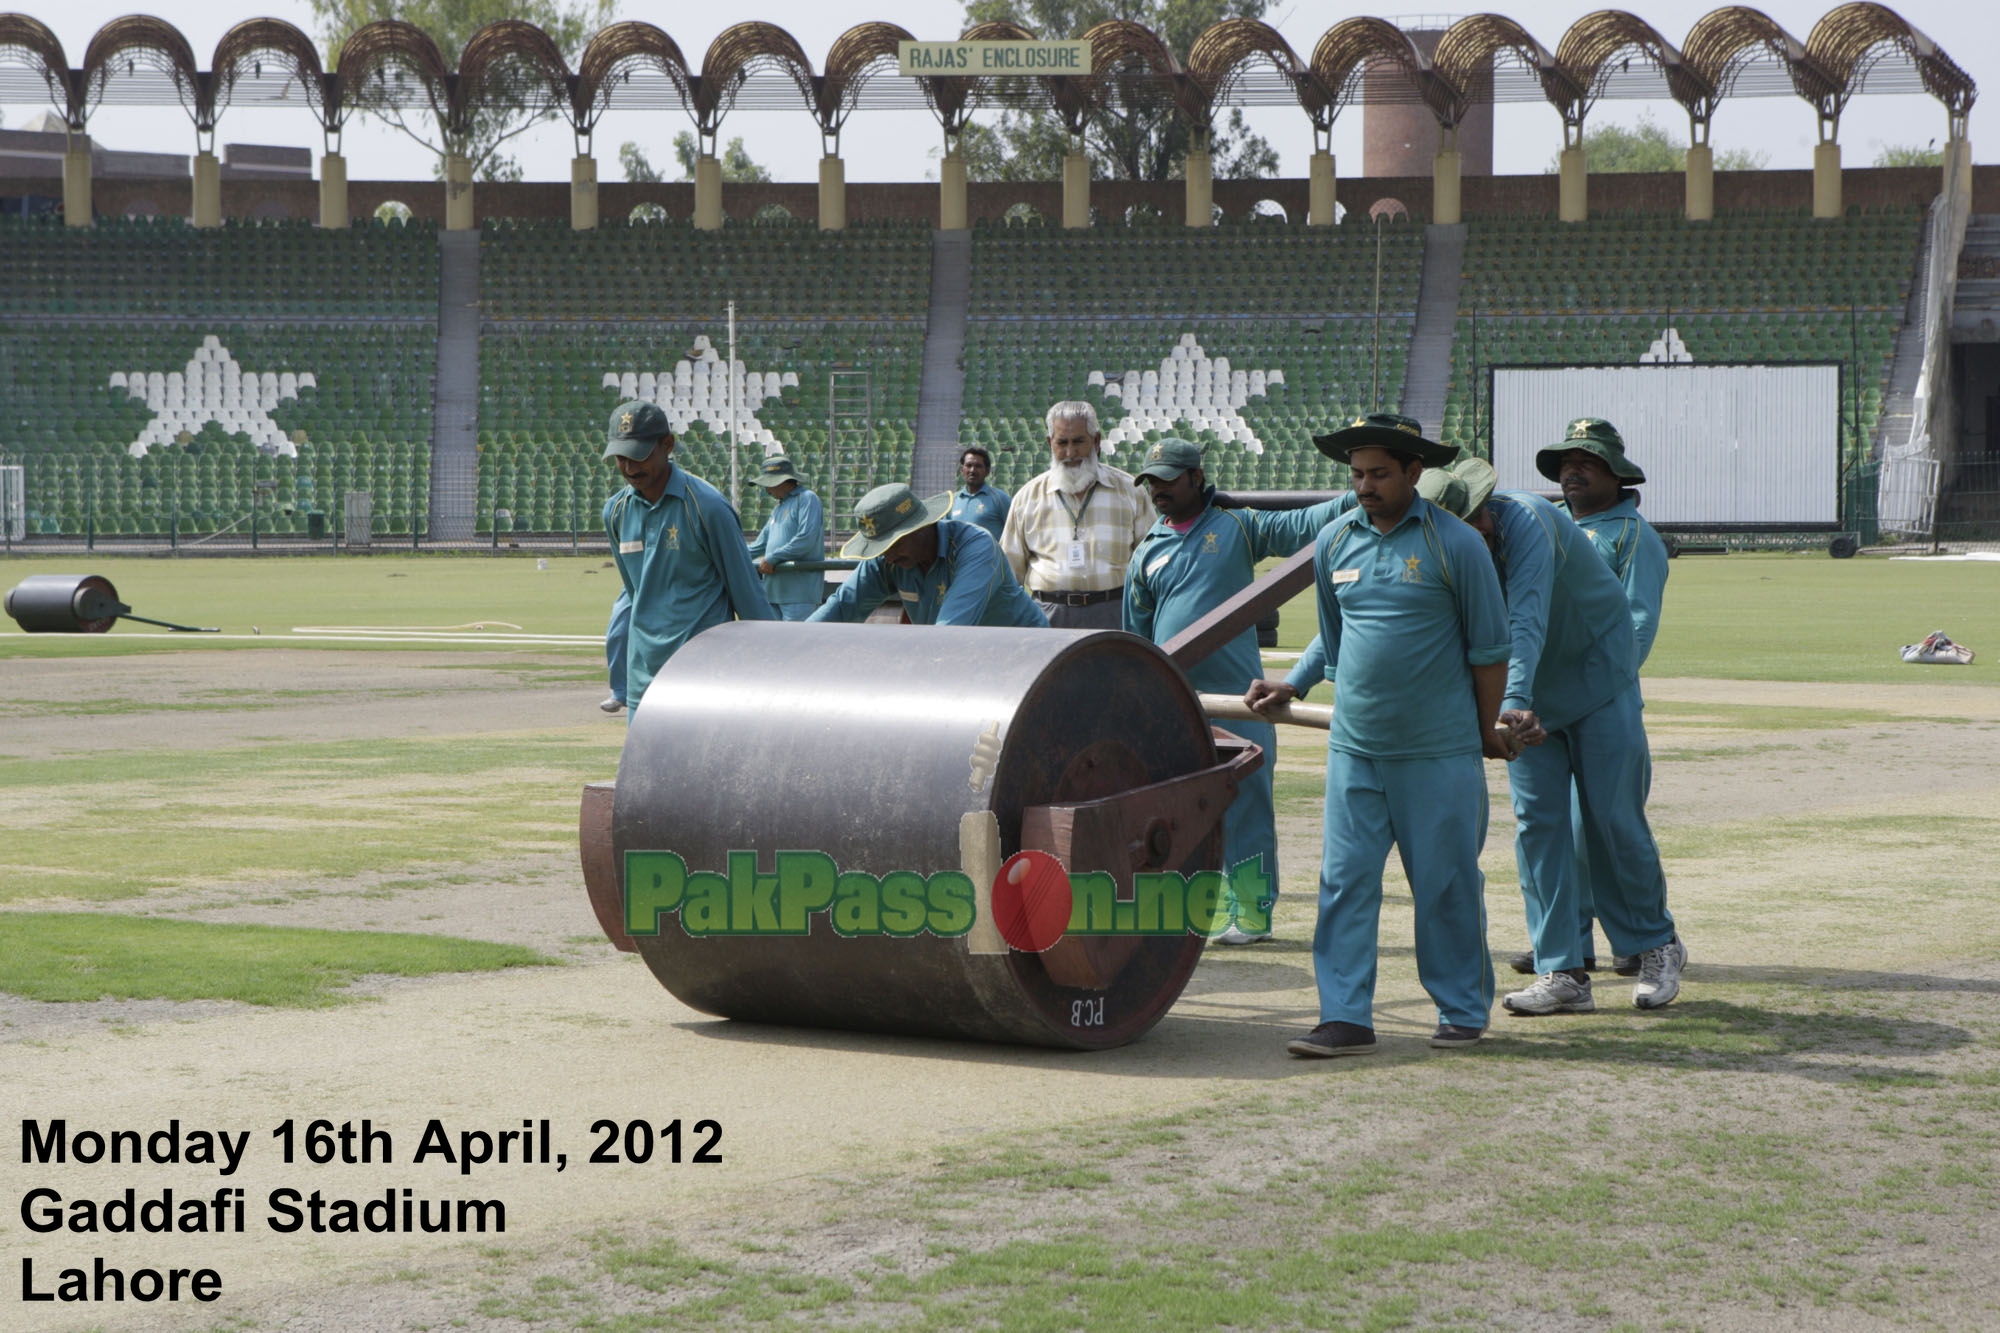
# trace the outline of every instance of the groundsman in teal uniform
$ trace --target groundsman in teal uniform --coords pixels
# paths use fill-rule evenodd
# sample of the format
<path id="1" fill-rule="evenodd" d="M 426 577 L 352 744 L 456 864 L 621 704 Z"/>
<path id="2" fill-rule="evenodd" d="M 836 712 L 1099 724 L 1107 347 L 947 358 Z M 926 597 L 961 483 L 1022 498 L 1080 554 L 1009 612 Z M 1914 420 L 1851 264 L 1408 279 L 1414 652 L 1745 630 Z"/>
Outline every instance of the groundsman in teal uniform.
<path id="1" fill-rule="evenodd" d="M 1325 454 L 1350 466 L 1357 506 L 1321 532 L 1314 547 L 1321 636 L 1286 682 L 1258 681 L 1244 696 L 1254 708 L 1289 701 L 1321 678 L 1334 681 L 1335 709 L 1328 749 L 1319 912 L 1313 947 L 1322 1022 L 1287 1048 L 1302 1058 L 1368 1054 L 1376 1049 L 1373 1013 L 1383 866 L 1391 844 L 1398 849 L 1415 904 L 1416 958 L 1420 980 L 1437 1006 L 1432 1047 L 1457 1049 L 1477 1042 L 1488 1024 L 1494 989 L 1478 860 L 1486 832 L 1487 798 L 1482 756 L 1509 760 L 1515 751 L 1496 726 L 1510 648 L 1505 606 L 1490 556 L 1478 533 L 1416 493 L 1424 468 L 1448 463 L 1457 451 L 1426 439 L 1414 419 L 1378 412 L 1315 442 Z"/>
<path id="2" fill-rule="evenodd" d="M 891 596 L 899 598 L 911 623 L 921 625 L 973 625 L 1047 628 L 1047 617 L 1021 587 L 995 541 L 979 526 L 945 518 L 953 497 L 948 492 L 923 502 L 906 484 L 893 483 L 870 490 L 855 507 L 857 532 L 842 549 L 843 558 L 861 560 L 850 579 L 808 618 L 812 621 L 860 621 Z"/>
<path id="3" fill-rule="evenodd" d="M 609 497 L 602 514 L 616 567 L 632 604 L 624 695 L 635 711 L 652 679 L 684 642 L 703 630 L 730 619 L 769 620 L 777 618 L 750 559 L 737 512 L 715 488 L 672 463 L 675 440 L 665 416 L 656 404 L 635 399 L 622 404 L 612 412 L 604 458 L 614 461 L 629 485 Z"/>
<path id="4" fill-rule="evenodd" d="M 1169 437 L 1150 446 L 1134 481 L 1147 487 L 1159 518 L 1135 551 L 1127 569 L 1123 613 L 1124 629 L 1158 643 L 1166 642 L 1256 580 L 1256 561 L 1270 556 L 1288 556 L 1305 547 L 1338 514 L 1341 499 L 1293 511 L 1218 507 L 1202 466 L 1202 450 L 1191 442 Z M 1262 901 L 1244 902 L 1232 896 L 1230 926 L 1215 938 L 1222 944 L 1243 945 L 1270 939 L 1270 910 L 1280 888 L 1272 776 L 1276 736 L 1270 723 L 1231 722 L 1228 728 L 1263 748 L 1268 762 L 1242 784 L 1230 806 L 1225 825 L 1225 858 L 1231 869 L 1254 857 L 1267 893 Z M 1201 691 L 1239 696 L 1264 675 L 1254 628 L 1247 628 L 1223 648 L 1187 670 L 1191 682 Z"/>
<path id="5" fill-rule="evenodd" d="M 1500 720 L 1531 746 L 1508 770 L 1516 825 L 1516 860 L 1535 955 L 1536 982 L 1502 999 L 1508 1012 L 1530 1015 L 1593 1011 L 1595 1003 L 1579 930 L 1572 800 L 1582 811 L 1583 839 L 1606 868 L 1597 904 L 1614 947 L 1641 960 L 1632 1002 L 1639 1008 L 1660 1008 L 1675 999 L 1685 955 L 1666 905 L 1666 880 L 1642 805 L 1651 765 L 1640 710 L 1635 640 L 1624 591 L 1581 528 L 1543 498 L 1523 490 L 1494 493 L 1494 471 L 1484 460 L 1470 458 L 1424 475 L 1419 490 L 1436 504 L 1466 519 L 1492 550 L 1507 602 L 1512 650 Z"/>

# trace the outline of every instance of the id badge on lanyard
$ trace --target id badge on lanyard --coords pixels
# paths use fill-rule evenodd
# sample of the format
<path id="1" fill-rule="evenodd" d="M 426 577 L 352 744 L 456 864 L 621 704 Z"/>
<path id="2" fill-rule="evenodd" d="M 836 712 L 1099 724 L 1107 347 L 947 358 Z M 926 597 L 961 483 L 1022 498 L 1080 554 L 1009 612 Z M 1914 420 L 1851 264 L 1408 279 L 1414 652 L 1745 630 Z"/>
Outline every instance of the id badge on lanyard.
<path id="1" fill-rule="evenodd" d="M 1079 539 L 1072 539 L 1067 546 L 1067 567 L 1072 570 L 1084 570 L 1087 566 L 1086 543 Z"/>

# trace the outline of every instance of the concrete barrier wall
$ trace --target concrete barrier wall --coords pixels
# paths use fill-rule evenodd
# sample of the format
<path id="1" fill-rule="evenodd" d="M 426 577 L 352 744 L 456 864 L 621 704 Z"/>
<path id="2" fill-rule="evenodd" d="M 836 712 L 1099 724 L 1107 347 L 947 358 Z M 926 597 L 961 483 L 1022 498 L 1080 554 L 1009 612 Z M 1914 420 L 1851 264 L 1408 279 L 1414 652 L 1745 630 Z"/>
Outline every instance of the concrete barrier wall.
<path id="1" fill-rule="evenodd" d="M 1812 172 L 1800 171 L 1716 172 L 1714 201 L 1718 211 L 1811 208 Z M 317 181 L 226 179 L 220 182 L 224 217 L 317 219 Z M 1556 214 L 1559 179 L 1553 174 L 1463 178 L 1463 207 L 1466 214 Z M 1926 206 L 1939 190 L 1940 172 L 1933 168 L 1851 168 L 1843 173 L 1843 200 L 1849 207 Z M 1588 180 L 1592 211 L 1679 212 L 1685 201 L 1682 173 L 1596 174 Z M 481 183 L 474 186 L 477 217 L 568 221 L 571 211 L 567 182 Z M 117 217 L 133 212 L 186 217 L 192 205 L 189 180 L 98 178 L 92 185 L 97 213 Z M 848 222 L 902 218 L 936 225 L 939 196 L 935 182 L 847 184 Z M 1098 180 L 1091 183 L 1092 208 L 1103 220 L 1122 219 L 1133 209 L 1151 209 L 1172 222 L 1185 220 L 1185 184 Z M 390 199 L 404 203 L 416 218 L 444 224 L 444 187 L 436 180 L 388 181 L 353 179 L 348 184 L 350 212 L 364 218 Z M 1014 205 L 1026 203 L 1053 226 L 1061 219 L 1060 182 L 978 183 L 968 185 L 969 217 L 997 222 Z M 1214 182 L 1214 203 L 1227 217 L 1245 216 L 1264 200 L 1276 202 L 1294 221 L 1304 217 L 1309 185 L 1305 178 Z M 649 184 L 606 182 L 599 185 L 600 216 L 608 224 L 642 204 L 659 205 L 672 220 L 693 216 L 692 182 Z M 725 185 L 723 201 L 726 216 L 745 221 L 774 203 L 807 222 L 818 217 L 816 183 Z M 1364 211 L 1377 200 L 1394 197 L 1419 218 L 1431 213 L 1432 181 L 1427 177 L 1341 178 L 1337 196 L 1344 207 Z M 1974 167 L 1974 212 L 2000 212 L 2000 165 Z M 49 180 L 0 178 L 0 197 L 53 194 Z"/>

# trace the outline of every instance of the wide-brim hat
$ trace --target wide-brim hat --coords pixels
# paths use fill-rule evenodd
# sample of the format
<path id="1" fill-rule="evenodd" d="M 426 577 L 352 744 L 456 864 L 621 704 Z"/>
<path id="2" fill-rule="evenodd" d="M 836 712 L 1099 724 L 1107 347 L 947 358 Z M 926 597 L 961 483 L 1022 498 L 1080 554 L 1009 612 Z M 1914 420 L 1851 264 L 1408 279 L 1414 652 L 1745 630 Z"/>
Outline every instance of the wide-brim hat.
<path id="1" fill-rule="evenodd" d="M 1550 481 L 1559 481 L 1562 456 L 1571 451 L 1580 450 L 1599 458 L 1621 482 L 1636 485 L 1645 483 L 1644 472 L 1625 455 L 1622 438 L 1612 423 L 1600 418 L 1580 418 L 1571 423 L 1565 439 L 1560 443 L 1543 448 L 1536 453 L 1536 469 Z"/>
<path id="2" fill-rule="evenodd" d="M 1491 465 L 1476 456 L 1467 456 L 1444 468 L 1427 468 L 1418 479 L 1417 490 L 1422 497 L 1462 519 L 1470 518 L 1489 500 L 1496 486 L 1497 477 Z"/>
<path id="3" fill-rule="evenodd" d="M 764 459 L 760 472 L 750 479 L 754 484 L 770 490 L 789 481 L 801 481 L 792 462 L 785 455 L 771 455 Z"/>
<path id="4" fill-rule="evenodd" d="M 1322 453 L 1343 464 L 1351 462 L 1351 452 L 1358 448 L 1377 447 L 1405 457 L 1414 458 L 1428 467 L 1443 467 L 1452 462 L 1458 451 L 1454 446 L 1444 445 L 1425 438 L 1421 424 L 1413 418 L 1391 413 L 1372 413 L 1356 419 L 1347 427 L 1325 435 L 1314 436 L 1314 443 Z"/>
<path id="5" fill-rule="evenodd" d="M 920 501 L 907 484 L 892 483 L 873 489 L 861 498 L 854 512 L 858 530 L 841 549 L 841 556 L 848 559 L 871 559 L 884 553 L 901 537 L 937 522 L 949 511 L 954 497 L 948 492 Z"/>

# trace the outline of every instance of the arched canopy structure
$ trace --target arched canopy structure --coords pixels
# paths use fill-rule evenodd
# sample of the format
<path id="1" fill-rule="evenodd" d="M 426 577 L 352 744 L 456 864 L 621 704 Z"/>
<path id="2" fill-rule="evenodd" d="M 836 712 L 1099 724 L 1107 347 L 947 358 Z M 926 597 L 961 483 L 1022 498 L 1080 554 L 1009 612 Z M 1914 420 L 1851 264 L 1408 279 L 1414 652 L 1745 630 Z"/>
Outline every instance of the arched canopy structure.
<path id="1" fill-rule="evenodd" d="M 1740 6 L 1728 6 L 1711 11 L 1695 22 L 1682 46 L 1682 82 L 1669 82 L 1675 97 L 1689 113 L 1694 143 L 1706 145 L 1713 116 L 1721 99 L 1729 94 L 1745 65 L 1760 57 L 1772 60 L 1791 72 L 1794 85 L 1806 58 L 1804 44 L 1759 10 Z"/>
<path id="2" fill-rule="evenodd" d="M 1397 26 L 1379 18 L 1353 17 L 1337 23 L 1323 34 L 1310 57 L 1311 86 L 1300 84 L 1300 100 L 1323 142 L 1341 108 L 1356 98 L 1361 91 L 1364 73 L 1371 67 L 1386 67 L 1399 73 L 1414 95 L 1424 97 L 1432 76 L 1432 62 Z"/>
<path id="3" fill-rule="evenodd" d="M 672 87 L 681 106 L 692 106 L 692 78 L 681 50 L 673 38 L 653 24 L 637 21 L 619 21 L 599 31 L 587 44 L 579 62 L 579 71 L 571 97 L 572 123 L 581 136 L 591 134 L 599 118 L 621 92 L 629 89 L 635 75 L 640 75 L 642 88 L 647 75 L 665 79 Z"/>
<path id="4" fill-rule="evenodd" d="M 941 123 L 949 148 L 956 140 L 992 83 L 988 78 L 922 77 L 918 81 L 929 104 Z M 960 35 L 962 41 L 1034 40 L 1036 34 L 1015 24 L 996 21 L 976 25 Z"/>
<path id="5" fill-rule="evenodd" d="M 229 105 L 239 86 L 266 79 L 266 68 L 286 81 L 298 84 L 306 103 L 327 133 L 337 131 L 339 123 L 337 100 L 321 62 L 317 48 L 306 34 L 283 20 L 265 18 L 248 20 L 232 27 L 219 40 L 210 64 L 215 78 L 214 103 L 217 116 Z"/>
<path id="6" fill-rule="evenodd" d="M 813 80 L 815 109 L 822 133 L 837 151 L 838 137 L 848 115 L 852 112 L 867 81 L 896 67 L 899 42 L 914 40 L 911 34 L 894 23 L 874 22 L 853 26 L 835 40 L 827 55 L 823 74 Z"/>
<path id="7" fill-rule="evenodd" d="M 1976 90 L 1972 80 L 1926 36 L 1884 5 L 1866 2 L 1845 4 L 1823 16 L 1807 38 L 1804 71 L 1811 77 L 1800 85 L 1800 93 L 1815 103 L 1821 122 L 1823 138 L 1830 138 L 1847 101 L 1858 90 L 1871 67 L 1893 51 L 1901 51 L 1915 67 L 1926 91 L 1945 105 L 1956 135 L 1960 136 Z"/>
<path id="8" fill-rule="evenodd" d="M 1226 103 L 1233 88 L 1247 70 L 1266 64 L 1294 86 L 1302 106 L 1311 113 L 1312 105 L 1328 101 L 1311 71 L 1276 30 L 1258 19 L 1233 18 L 1214 24 L 1197 37 L 1190 49 L 1180 105 L 1195 135 L 1205 138 L 1210 129 L 1215 108 Z"/>
<path id="9" fill-rule="evenodd" d="M 1492 13 L 1475 14 L 1450 25 L 1434 52 L 1432 76 L 1424 89 L 1425 98 L 1444 131 L 1454 132 L 1472 105 L 1491 98 L 1485 86 L 1494 65 L 1512 60 L 1532 71 L 1542 86 L 1545 97 L 1559 109 L 1582 102 L 1583 94 L 1560 68 L 1554 56 L 1512 19 Z"/>
<path id="10" fill-rule="evenodd" d="M 1580 143 L 1583 122 L 1591 104 L 1601 95 L 1616 59 L 1630 60 L 1634 54 L 1657 67 L 1677 94 L 1689 78 L 1682 52 L 1642 19 L 1620 10 L 1601 10 L 1585 16 L 1570 27 L 1561 40 L 1555 56 L 1562 78 L 1558 85 L 1562 100 L 1558 104 L 1568 133 L 1573 133 Z"/>
<path id="11" fill-rule="evenodd" d="M 138 78 L 142 69 L 170 81 L 183 108 L 193 117 L 198 133 L 212 134 L 215 120 L 214 73 L 200 70 L 186 38 L 170 23 L 149 16 L 135 15 L 115 19 L 100 29 L 93 37 L 84 55 L 83 81 L 87 107 L 93 107 L 102 100 L 106 84 L 116 78 Z"/>
<path id="12" fill-rule="evenodd" d="M 690 110 L 695 120 L 704 153 L 712 153 L 722 119 L 733 106 L 738 93 L 751 74 L 764 69 L 780 71 L 795 83 L 807 107 L 817 110 L 811 64 L 799 44 L 784 28 L 765 22 L 743 22 L 726 29 L 714 39 L 704 57 L 701 74 L 692 80 Z"/>
<path id="13" fill-rule="evenodd" d="M 393 19 L 365 25 L 328 57 L 299 29 L 276 19 L 249 19 L 227 31 L 205 71 L 173 25 L 143 15 L 118 19 L 99 29 L 75 69 L 49 27 L 26 14 L 0 14 L 0 102 L 52 102 L 76 132 L 100 103 L 184 106 L 204 137 L 231 103 L 284 104 L 294 82 L 332 140 L 351 111 L 430 111 L 450 138 L 465 135 L 474 116 L 517 115 L 527 123 L 560 111 L 583 140 L 610 105 L 686 108 L 710 151 L 721 120 L 741 97 L 759 108 L 803 105 L 833 139 L 856 109 L 927 106 L 938 115 L 949 142 L 980 109 L 1054 112 L 1074 137 L 1094 121 L 1170 104 L 1197 136 L 1221 106 L 1297 105 L 1323 140 L 1340 108 L 1356 100 L 1423 101 L 1449 136 L 1475 103 L 1540 97 L 1559 109 L 1571 142 L 1600 97 L 1657 97 L 1660 81 L 1687 111 L 1700 143 L 1722 97 L 1798 95 L 1813 104 L 1828 138 L 1851 97 L 1862 91 L 1926 92 L 1943 104 L 1958 136 L 1977 92 L 1973 80 L 1930 39 L 1885 5 L 1865 0 L 1826 12 L 1803 43 L 1757 9 L 1726 5 L 1696 20 L 1678 47 L 1639 16 L 1614 9 L 1588 14 L 1564 33 L 1553 54 L 1511 18 L 1483 12 L 1451 24 L 1430 55 L 1383 18 L 1348 17 L 1326 29 L 1306 61 L 1269 24 L 1227 18 L 1195 37 L 1184 69 L 1160 35 L 1130 20 L 1109 20 L 1086 31 L 1093 69 L 1085 75 L 882 78 L 907 32 L 890 23 L 863 23 L 837 38 L 818 72 L 789 32 L 766 22 L 739 22 L 715 38 L 696 75 L 671 35 L 647 22 L 612 23 L 592 37 L 573 72 L 548 34 L 521 20 L 503 20 L 479 30 L 452 62 L 422 30 Z M 1035 34 L 1010 24 L 989 22 L 964 33 L 969 40 L 1032 39 Z"/>

